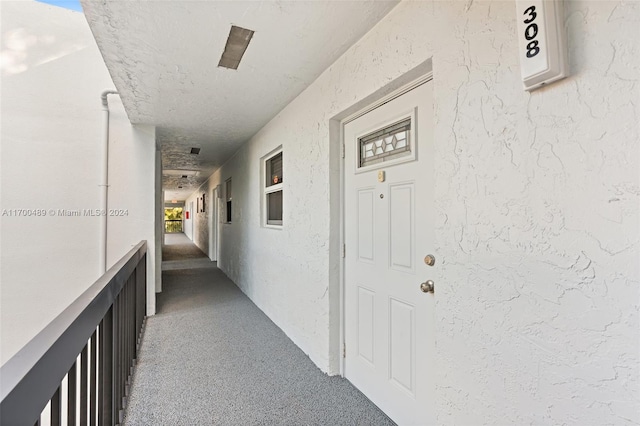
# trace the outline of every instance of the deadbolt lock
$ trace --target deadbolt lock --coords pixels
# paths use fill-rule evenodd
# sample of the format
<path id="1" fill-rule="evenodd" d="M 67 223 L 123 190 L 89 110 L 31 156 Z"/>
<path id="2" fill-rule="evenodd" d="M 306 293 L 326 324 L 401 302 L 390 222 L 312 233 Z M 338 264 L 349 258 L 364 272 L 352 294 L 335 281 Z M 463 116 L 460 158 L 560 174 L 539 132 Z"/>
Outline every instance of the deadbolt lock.
<path id="1" fill-rule="evenodd" d="M 433 255 L 429 254 L 430 255 L 425 256 L 424 261 L 426 265 L 430 266 L 434 266 L 435 264 L 435 258 Z"/>

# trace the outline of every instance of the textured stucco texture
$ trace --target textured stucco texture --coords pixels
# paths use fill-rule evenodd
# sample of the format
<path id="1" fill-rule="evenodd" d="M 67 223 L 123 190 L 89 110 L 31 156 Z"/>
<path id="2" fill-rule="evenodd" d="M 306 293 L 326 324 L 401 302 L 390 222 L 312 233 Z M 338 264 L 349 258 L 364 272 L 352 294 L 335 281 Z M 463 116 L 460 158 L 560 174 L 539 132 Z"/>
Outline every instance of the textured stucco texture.
<path id="1" fill-rule="evenodd" d="M 533 93 L 523 91 L 519 68 L 514 1 L 436 1 L 402 2 L 226 162 L 190 200 L 233 178 L 233 216 L 231 224 L 221 224 L 219 267 L 325 371 L 338 372 L 339 264 L 339 139 L 333 138 L 331 120 L 431 58 L 435 101 L 435 193 L 437 265 L 433 272 L 436 283 L 437 424 L 637 424 L 640 420 L 638 313 L 639 196 L 638 131 L 640 2 L 573 1 L 564 4 L 571 76 Z M 261 157 L 281 144 L 284 150 L 284 224 L 281 230 L 261 227 Z M 204 250 L 208 250 L 207 212 L 195 215 L 195 242 Z"/>
<path id="2" fill-rule="evenodd" d="M 178 181 L 165 176 L 164 182 L 167 200 L 183 200 L 207 179 L 210 174 L 314 80 L 397 4 L 397 0 L 352 1 L 103 1 L 83 0 L 83 9 L 91 26 L 132 122 L 158 125 L 157 137 L 162 146 L 164 169 L 201 170 L 202 174 Z M 232 24 L 255 31 L 237 71 L 217 66 L 225 46 Z M 189 154 L 191 146 L 203 148 L 198 156 Z"/>

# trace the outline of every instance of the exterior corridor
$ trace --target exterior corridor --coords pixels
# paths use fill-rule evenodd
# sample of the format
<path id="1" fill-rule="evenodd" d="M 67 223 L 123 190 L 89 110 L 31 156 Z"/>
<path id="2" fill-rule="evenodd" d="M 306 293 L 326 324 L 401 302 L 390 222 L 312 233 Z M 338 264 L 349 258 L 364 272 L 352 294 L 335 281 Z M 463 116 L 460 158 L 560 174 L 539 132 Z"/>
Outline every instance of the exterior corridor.
<path id="1" fill-rule="evenodd" d="M 148 318 L 135 373 L 124 425 L 189 425 L 232 424 L 381 425 L 394 424 L 384 414 L 345 379 L 326 375 L 218 269 L 182 234 L 168 234 L 163 257 L 163 292 L 158 295 L 158 313 Z"/>

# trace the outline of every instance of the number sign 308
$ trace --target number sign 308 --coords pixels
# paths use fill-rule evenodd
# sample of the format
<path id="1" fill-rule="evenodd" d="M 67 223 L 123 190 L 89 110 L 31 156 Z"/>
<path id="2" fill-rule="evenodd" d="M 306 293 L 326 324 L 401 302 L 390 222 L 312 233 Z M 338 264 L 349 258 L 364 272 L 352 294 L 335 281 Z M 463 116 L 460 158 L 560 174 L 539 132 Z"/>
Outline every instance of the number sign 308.
<path id="1" fill-rule="evenodd" d="M 525 39 L 530 42 L 526 45 L 526 54 L 527 58 L 533 58 L 540 52 L 539 41 L 535 39 L 538 33 L 538 26 L 535 22 L 537 15 L 536 8 L 535 6 L 531 6 L 526 9 L 524 13 L 527 17 L 523 22 L 526 24 L 529 24 L 525 29 L 524 33 Z"/>

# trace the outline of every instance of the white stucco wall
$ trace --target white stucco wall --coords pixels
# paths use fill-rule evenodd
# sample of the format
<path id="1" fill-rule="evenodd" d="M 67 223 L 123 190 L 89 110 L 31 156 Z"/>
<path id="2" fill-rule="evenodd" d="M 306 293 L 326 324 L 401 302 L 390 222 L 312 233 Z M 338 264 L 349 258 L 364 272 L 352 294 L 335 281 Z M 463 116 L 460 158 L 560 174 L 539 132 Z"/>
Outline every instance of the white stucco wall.
<path id="1" fill-rule="evenodd" d="M 339 195 L 337 144 L 332 118 L 339 117 L 372 94 L 383 92 L 406 72 L 431 58 L 434 72 L 435 120 L 436 255 L 440 265 L 435 269 L 437 342 L 437 418 L 439 424 L 623 424 L 640 422 L 639 346 L 639 186 L 638 109 L 640 68 L 638 26 L 640 11 L 637 2 L 565 1 L 571 77 L 533 93 L 523 91 L 519 75 L 515 7 L 513 1 L 403 2 L 235 154 L 206 184 L 207 191 L 233 177 L 233 224 L 222 224 L 219 267 L 325 371 L 336 373 L 338 352 L 337 329 L 338 274 L 337 240 Z M 281 231 L 260 227 L 261 172 L 259 159 L 278 145 L 284 146 L 284 225 Z M 206 252 L 209 244 L 196 234 L 196 243 Z"/>
<path id="2" fill-rule="evenodd" d="M 147 271 L 150 275 L 148 282 L 150 287 L 146 297 L 149 313 L 155 313 L 155 292 L 151 289 L 160 290 L 156 274 L 161 274 L 159 260 L 156 252 L 155 237 L 157 230 L 161 233 L 162 229 L 156 229 L 156 212 L 162 212 L 161 202 L 162 198 L 161 191 L 157 191 L 155 179 L 161 179 L 161 174 L 156 175 L 156 152 L 155 127 L 147 125 L 131 125 L 127 117 L 123 106 L 118 96 L 110 96 L 109 175 L 109 215 L 107 224 L 108 233 L 107 267 L 111 267 L 125 254 L 142 240 L 147 240 Z M 163 223 L 164 217 L 159 220 Z"/>
<path id="3" fill-rule="evenodd" d="M 31 1 L 2 1 L 2 54 L 4 63 L 2 71 L 1 138 L 1 210 L 24 209 L 44 209 L 48 214 L 43 217 L 1 216 L 1 276 L 0 359 L 5 362 L 101 275 L 99 267 L 100 218 L 53 216 L 48 210 L 96 209 L 100 207 L 100 188 L 102 117 L 100 93 L 113 85 L 83 15 L 79 13 Z M 148 272 L 151 284 L 155 281 L 153 212 L 155 156 L 154 128 L 130 126 L 118 97 L 110 96 L 112 115 L 110 169 L 111 174 L 110 205 L 129 210 L 127 216 L 109 219 L 109 267 L 142 239 L 148 240 Z M 148 297 L 150 313 L 155 311 L 152 285 Z"/>
<path id="4" fill-rule="evenodd" d="M 438 420 L 444 424 L 475 422 L 521 424 L 626 424 L 640 421 L 638 286 L 639 282 L 639 127 L 637 103 L 640 98 L 639 2 L 566 1 L 565 8 L 571 78 L 530 94 L 520 89 L 513 2 L 434 2 L 434 32 L 448 35 L 433 47 L 436 100 L 436 168 L 437 250 L 443 261 L 437 299 L 438 401 Z"/>

